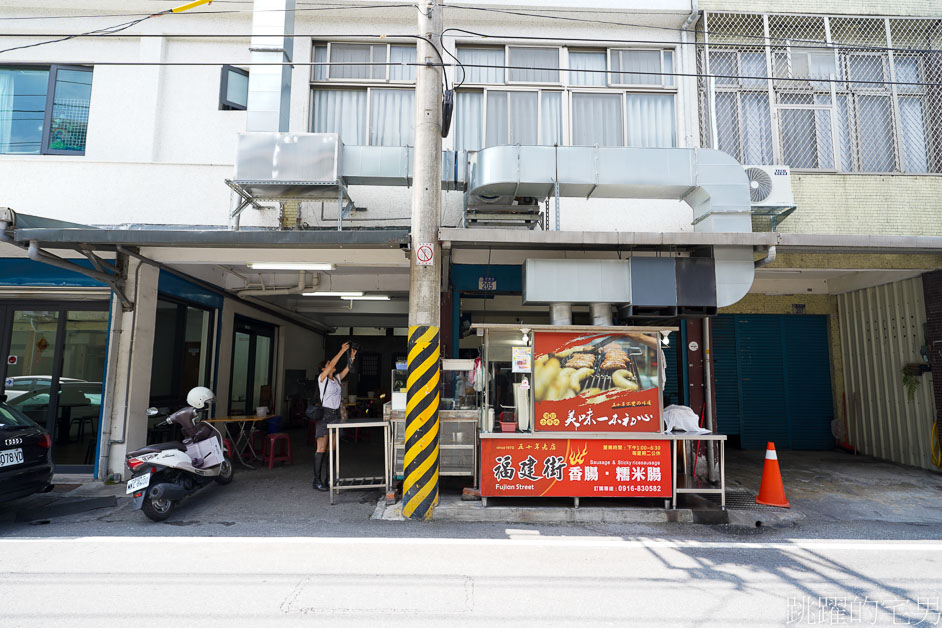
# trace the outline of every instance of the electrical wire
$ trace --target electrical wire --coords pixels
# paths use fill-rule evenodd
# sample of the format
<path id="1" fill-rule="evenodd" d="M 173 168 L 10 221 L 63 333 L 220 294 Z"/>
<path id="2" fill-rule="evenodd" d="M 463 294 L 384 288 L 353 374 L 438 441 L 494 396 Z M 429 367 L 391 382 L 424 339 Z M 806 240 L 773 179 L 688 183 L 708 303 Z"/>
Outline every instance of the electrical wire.
<path id="1" fill-rule="evenodd" d="M 162 15 L 171 13 L 171 9 L 162 12 L 149 15 L 127 22 L 85 33 L 68 35 L 57 39 L 31 43 L 0 50 L 0 54 L 12 51 L 36 47 L 44 45 L 62 42 L 80 37 L 112 35 L 132 27 L 148 19 Z"/>

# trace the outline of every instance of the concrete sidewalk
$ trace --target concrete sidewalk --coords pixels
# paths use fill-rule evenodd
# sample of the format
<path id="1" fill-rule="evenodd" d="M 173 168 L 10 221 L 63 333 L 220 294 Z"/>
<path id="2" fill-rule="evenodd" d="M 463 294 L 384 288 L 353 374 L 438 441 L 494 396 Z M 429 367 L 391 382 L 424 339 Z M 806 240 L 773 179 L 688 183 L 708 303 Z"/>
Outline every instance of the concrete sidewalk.
<path id="1" fill-rule="evenodd" d="M 718 499 L 682 495 L 676 510 L 664 510 L 662 500 L 584 499 L 577 510 L 571 500 L 490 499 L 485 509 L 480 501 L 461 501 L 461 487 L 471 484 L 444 477 L 441 502 L 435 512 L 435 520 L 447 525 L 476 522 L 639 525 L 670 522 L 720 524 L 728 523 L 751 527 L 870 521 L 921 524 L 942 524 L 942 474 L 837 451 L 813 452 L 779 451 L 779 458 L 786 494 L 793 508 L 785 509 L 756 505 L 754 501 L 761 479 L 764 451 L 727 451 L 727 512 L 719 509 Z M 235 481 L 229 486 L 210 486 L 183 502 L 168 523 L 182 525 L 204 522 L 261 528 L 274 522 L 308 534 L 312 526 L 370 522 L 374 525 L 401 519 L 401 502 L 387 506 L 380 489 L 343 491 L 331 507 L 326 494 L 311 490 L 313 448 L 305 445 L 302 431 L 292 433 L 295 465 L 249 470 L 237 466 Z M 57 490 L 0 505 L 0 524 L 13 526 L 63 520 L 136 525 L 145 521 L 143 514 L 132 510 L 123 485 L 107 485 L 84 476 L 56 476 Z M 347 474 L 360 472 L 360 467 L 374 460 L 377 443 L 344 444 L 351 454 L 361 447 L 364 463 L 347 454 L 344 459 Z"/>

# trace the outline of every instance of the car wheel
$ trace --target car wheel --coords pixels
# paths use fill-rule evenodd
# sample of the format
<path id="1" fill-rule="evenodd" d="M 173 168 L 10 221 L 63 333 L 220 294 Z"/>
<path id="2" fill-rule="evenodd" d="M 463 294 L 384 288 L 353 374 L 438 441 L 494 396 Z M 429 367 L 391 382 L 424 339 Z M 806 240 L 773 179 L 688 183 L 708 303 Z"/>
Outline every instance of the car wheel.
<path id="1" fill-rule="evenodd" d="M 234 467 L 231 460 L 226 456 L 220 466 L 220 473 L 215 478 L 216 482 L 224 485 L 229 483 L 233 480 L 234 474 Z"/>
<path id="2" fill-rule="evenodd" d="M 142 504 L 142 510 L 147 517 L 154 521 L 158 522 L 163 521 L 170 517 L 176 506 L 176 501 L 164 498 L 153 498 L 147 495 Z"/>

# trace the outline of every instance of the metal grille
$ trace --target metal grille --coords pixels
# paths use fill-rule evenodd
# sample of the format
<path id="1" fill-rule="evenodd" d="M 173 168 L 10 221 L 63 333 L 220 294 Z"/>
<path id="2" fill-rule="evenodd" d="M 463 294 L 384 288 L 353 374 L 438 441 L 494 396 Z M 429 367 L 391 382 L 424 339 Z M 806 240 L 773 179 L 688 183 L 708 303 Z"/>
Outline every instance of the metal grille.
<path id="1" fill-rule="evenodd" d="M 937 20 L 707 12 L 697 27 L 699 105 L 703 145 L 725 151 L 747 165 L 782 164 L 807 171 L 942 173 L 942 88 L 931 85 L 942 81 L 942 24 Z"/>
<path id="2" fill-rule="evenodd" d="M 65 150 L 84 151 L 86 142 L 89 108 L 89 101 L 84 99 L 72 99 L 56 98 L 53 103 L 49 143 L 49 148 L 53 150 Z"/>

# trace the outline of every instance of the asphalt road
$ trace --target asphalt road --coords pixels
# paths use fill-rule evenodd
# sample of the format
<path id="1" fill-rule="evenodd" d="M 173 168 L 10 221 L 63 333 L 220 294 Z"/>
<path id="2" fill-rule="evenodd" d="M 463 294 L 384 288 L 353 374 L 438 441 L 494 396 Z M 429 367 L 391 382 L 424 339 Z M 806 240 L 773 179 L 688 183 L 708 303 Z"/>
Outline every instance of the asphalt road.
<path id="1" fill-rule="evenodd" d="M 940 625 L 942 542 L 931 540 L 881 541 L 801 539 L 701 541 L 640 536 L 578 535 L 572 530 L 558 537 L 534 528 L 501 528 L 501 538 L 272 537 L 268 538 L 180 536 L 138 537 L 21 538 L 0 540 L 2 626 L 106 626 L 133 623 L 151 626 L 211 626 L 235 624 L 396 625 L 672 625 Z"/>

